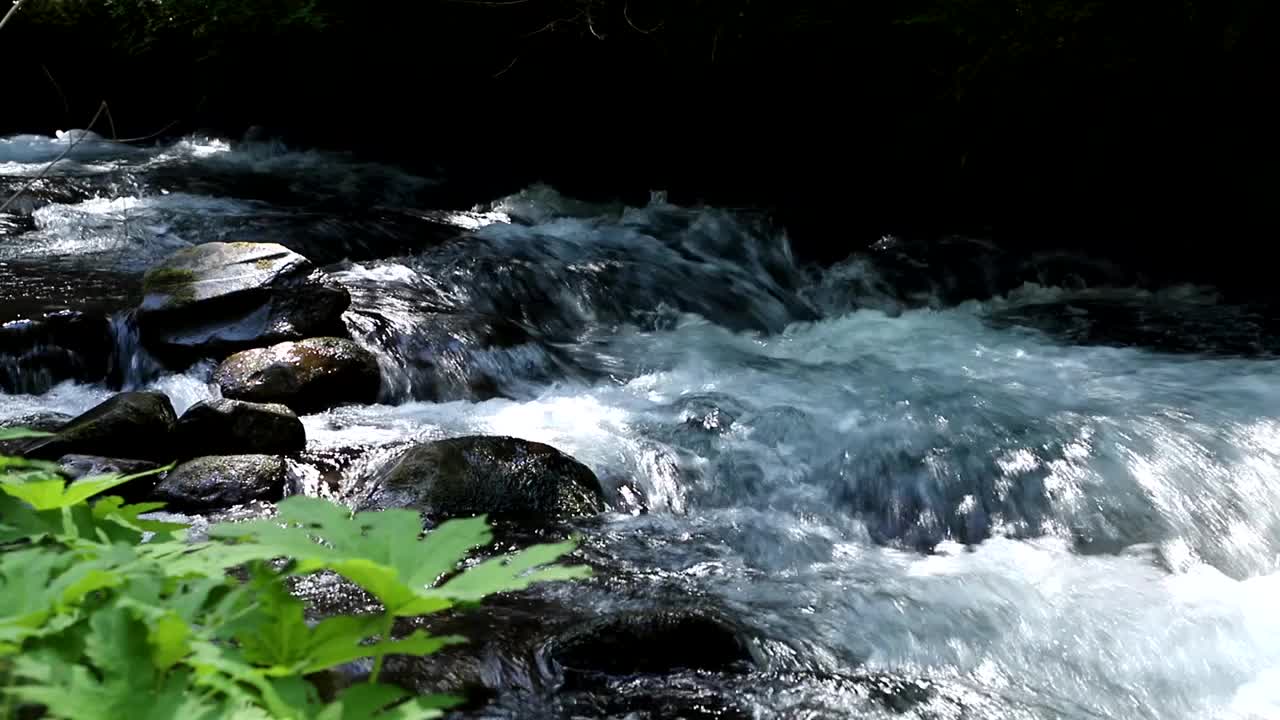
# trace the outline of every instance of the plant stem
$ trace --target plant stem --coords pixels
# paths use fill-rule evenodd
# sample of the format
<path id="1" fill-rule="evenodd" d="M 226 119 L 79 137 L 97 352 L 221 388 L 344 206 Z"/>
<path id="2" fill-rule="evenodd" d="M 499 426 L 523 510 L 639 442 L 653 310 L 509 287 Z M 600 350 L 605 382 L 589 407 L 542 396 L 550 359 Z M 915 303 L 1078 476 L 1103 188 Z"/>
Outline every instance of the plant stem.
<path id="1" fill-rule="evenodd" d="M 13 680 L 13 673 L 11 665 L 5 665 L 0 671 L 0 709 L 0 719 L 6 720 L 14 715 L 13 711 L 14 696 L 7 692 Z"/>
<path id="2" fill-rule="evenodd" d="M 385 615 L 382 634 L 380 639 L 383 643 L 390 641 L 395 617 L 393 613 L 388 610 L 384 610 Z M 373 669 L 371 673 L 369 683 L 373 685 L 377 683 L 382 669 L 385 656 L 380 654 L 376 657 Z"/>
<path id="3" fill-rule="evenodd" d="M 0 20 L 0 29 L 2 29 L 16 13 L 17 11 L 26 0 L 14 0 L 13 4 L 9 11 Z"/>

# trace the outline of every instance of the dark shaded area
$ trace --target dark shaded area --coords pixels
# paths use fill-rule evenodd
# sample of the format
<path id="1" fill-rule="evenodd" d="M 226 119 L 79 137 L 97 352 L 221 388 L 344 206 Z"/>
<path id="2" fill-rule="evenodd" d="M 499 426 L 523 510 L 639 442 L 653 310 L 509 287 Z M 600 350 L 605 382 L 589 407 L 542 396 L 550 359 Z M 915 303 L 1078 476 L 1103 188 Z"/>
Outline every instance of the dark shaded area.
<path id="1" fill-rule="evenodd" d="M 32 0 L 0 45 L 8 80 L 0 133 L 84 125 L 101 99 L 109 100 L 116 132 L 125 137 L 206 127 L 237 136 L 255 124 L 297 143 L 342 148 L 420 168 L 444 167 L 454 203 L 467 205 L 542 179 L 574 195 L 642 199 L 649 189 L 668 189 L 676 201 L 773 207 L 807 257 L 832 261 L 888 232 L 927 235 L 945 232 L 989 233 L 1005 244 L 1078 247 L 1177 276 L 1265 284 L 1269 272 L 1222 256 L 1254 247 L 1274 225 L 1266 212 L 1277 187 L 1268 168 L 1275 146 L 1265 46 L 1275 10 L 1262 0 L 1102 3 L 1079 0 L 913 0 L 903 3 L 623 0 L 429 1 L 372 6 L 331 1 L 96 3 L 79 0 Z M 176 20 L 162 22 L 153 6 L 170 7 Z"/>

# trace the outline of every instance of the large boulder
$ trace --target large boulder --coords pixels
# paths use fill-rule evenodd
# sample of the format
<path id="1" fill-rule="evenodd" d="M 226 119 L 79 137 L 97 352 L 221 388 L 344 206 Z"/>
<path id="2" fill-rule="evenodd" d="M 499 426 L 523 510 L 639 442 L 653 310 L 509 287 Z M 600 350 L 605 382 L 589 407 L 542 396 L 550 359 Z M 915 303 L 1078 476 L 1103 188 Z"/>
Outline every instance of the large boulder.
<path id="1" fill-rule="evenodd" d="M 182 250 L 148 271 L 143 280 L 144 297 L 137 314 L 142 341 L 150 350 L 164 357 L 188 360 L 205 356 L 222 357 L 238 350 L 342 331 L 341 316 L 351 301 L 346 289 L 323 282 L 314 275 L 314 266 L 305 258 L 276 243 L 209 243 Z"/>
<path id="2" fill-rule="evenodd" d="M 69 422 L 53 436 L 35 440 L 24 448 L 23 454 L 28 457 L 55 460 L 69 454 L 121 457 L 167 462 L 177 454 L 169 441 L 169 436 L 177 417 L 167 396 L 154 392 L 125 392 L 116 395 Z"/>
<path id="3" fill-rule="evenodd" d="M 259 500 L 276 500 L 281 497 L 286 480 L 287 464 L 280 456 L 251 454 L 247 455 L 204 457 L 193 459 L 170 471 L 151 493 L 151 499 L 166 503 L 167 509 L 186 512 L 201 512 L 222 509 Z"/>
<path id="4" fill-rule="evenodd" d="M 472 436 L 437 441 L 412 447 L 377 473 L 360 505 L 361 509 L 414 508 L 436 519 L 485 515 L 534 525 L 597 514 L 606 508 L 601 484 L 591 470 L 573 458 L 548 445 L 509 437 Z"/>
<path id="5" fill-rule="evenodd" d="M 284 404 L 299 413 L 316 412 L 346 403 L 371 403 L 376 401 L 381 387 L 381 376 L 375 356 L 352 341 L 339 338 L 325 337 L 282 343 L 271 347 L 243 351 L 228 358 L 215 370 L 214 380 L 220 387 L 224 397 L 252 402 Z"/>
<path id="6" fill-rule="evenodd" d="M 216 399 L 197 403 L 188 409 L 178 420 L 174 430 L 175 444 L 183 457 L 248 454 L 297 454 L 305 449 L 306 441 L 304 425 L 286 405 L 255 403 L 226 399 Z"/>
<path id="7" fill-rule="evenodd" d="M 612 675 L 667 674 L 683 670 L 727 672 L 749 669 L 755 664 L 749 645 L 741 632 L 713 613 L 700 610 L 675 609 L 621 614 L 588 622 L 551 642 L 546 654 L 566 671 Z"/>

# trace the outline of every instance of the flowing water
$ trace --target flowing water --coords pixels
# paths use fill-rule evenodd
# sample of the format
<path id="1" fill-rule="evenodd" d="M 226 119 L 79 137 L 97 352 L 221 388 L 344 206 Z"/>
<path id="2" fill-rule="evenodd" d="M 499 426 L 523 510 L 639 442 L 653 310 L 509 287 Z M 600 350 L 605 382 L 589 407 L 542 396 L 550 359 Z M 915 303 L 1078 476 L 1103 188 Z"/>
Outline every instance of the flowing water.
<path id="1" fill-rule="evenodd" d="M 833 268 L 807 268 L 792 256 L 784 234 L 759 216 L 670 206 L 659 195 L 646 207 L 593 206 L 538 187 L 475 209 L 440 210 L 431 204 L 440 183 L 337 155 L 190 138 L 154 148 L 126 148 L 92 139 L 0 217 L 0 308 L 17 318 L 51 310 L 93 308 L 112 312 L 117 383 L 168 392 L 178 410 L 213 394 L 207 363 L 178 374 L 165 371 L 135 345 L 127 315 L 142 270 L 180 246 L 220 239 L 278 240 L 323 263 L 354 295 L 347 327 L 379 356 L 385 375 L 382 403 L 306 416 L 311 466 L 298 464 L 303 490 L 342 496 L 380 462 L 411 441 L 473 433 L 510 435 L 547 442 L 581 459 L 602 478 L 615 511 L 582 527 L 585 557 L 626 579 L 622 593 L 602 582 L 544 590 L 546 599 L 599 611 L 642 608 L 683 596 L 718 608 L 749 631 L 763 670 L 741 678 L 685 674 L 665 679 L 667 693 L 712 694 L 752 717 L 1280 718 L 1280 375 L 1274 311 L 1224 303 L 1207 287 L 1131 287 L 1124 272 L 1065 256 L 1013 259 L 984 243 L 951 239 L 941 263 L 889 238 Z M 39 394 L 0 394 L 0 420 L 46 410 L 79 413 L 111 394 L 108 384 L 45 383 Z M 68 139 L 0 138 L 0 192 L 14 189 L 60 152 Z M 557 698 L 530 692 L 513 694 L 480 713 L 497 717 L 594 716 Z M 871 678 L 901 678 L 919 693 L 877 693 Z"/>

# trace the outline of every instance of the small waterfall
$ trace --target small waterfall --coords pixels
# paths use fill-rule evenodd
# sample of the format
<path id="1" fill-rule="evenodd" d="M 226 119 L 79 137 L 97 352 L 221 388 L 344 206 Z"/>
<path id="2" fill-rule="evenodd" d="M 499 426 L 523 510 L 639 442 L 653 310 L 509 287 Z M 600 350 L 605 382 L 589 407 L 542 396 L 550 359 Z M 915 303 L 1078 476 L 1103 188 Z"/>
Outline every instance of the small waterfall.
<path id="1" fill-rule="evenodd" d="M 139 330 L 133 310 L 116 312 L 109 319 L 112 342 L 112 352 L 110 357 L 109 380 L 113 386 L 123 389 L 133 389 L 145 386 L 165 373 L 165 367 L 145 349 L 141 343 Z"/>

